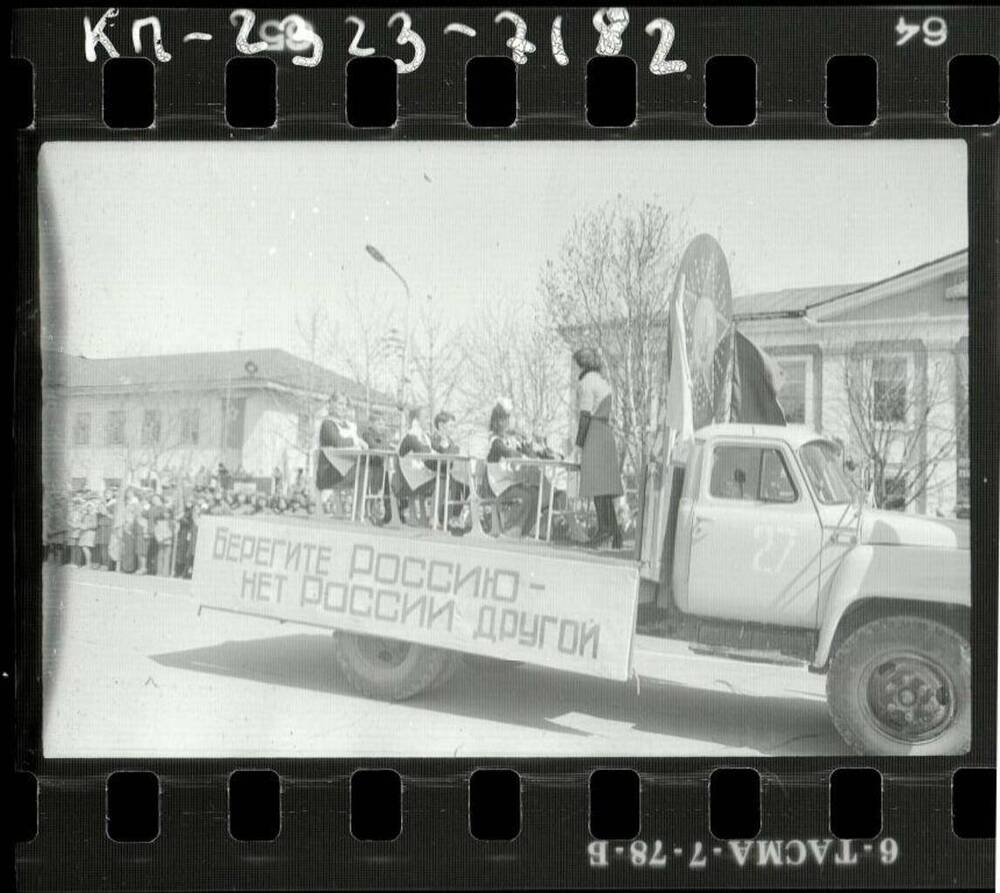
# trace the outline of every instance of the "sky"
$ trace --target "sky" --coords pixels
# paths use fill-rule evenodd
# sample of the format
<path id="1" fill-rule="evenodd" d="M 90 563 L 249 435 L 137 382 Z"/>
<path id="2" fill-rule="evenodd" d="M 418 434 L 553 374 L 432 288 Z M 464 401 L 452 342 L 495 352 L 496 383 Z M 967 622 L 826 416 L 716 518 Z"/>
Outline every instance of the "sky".
<path id="1" fill-rule="evenodd" d="M 46 346 L 93 358 L 272 347 L 308 354 L 295 322 L 320 302 L 336 320 L 355 302 L 379 298 L 392 313 L 403 308 L 404 286 L 365 252 L 365 244 L 375 245 L 408 282 L 415 299 L 427 300 L 462 324 L 473 325 L 489 301 L 537 299 L 539 270 L 547 258 L 555 258 L 574 215 L 586 214 L 621 196 L 638 203 L 648 199 L 686 212 L 692 232 L 716 235 L 731 262 L 734 294 L 878 280 L 968 246 L 966 156 L 963 141 L 685 142 L 400 142 L 48 143 L 42 148 L 39 184 L 42 334 Z"/>

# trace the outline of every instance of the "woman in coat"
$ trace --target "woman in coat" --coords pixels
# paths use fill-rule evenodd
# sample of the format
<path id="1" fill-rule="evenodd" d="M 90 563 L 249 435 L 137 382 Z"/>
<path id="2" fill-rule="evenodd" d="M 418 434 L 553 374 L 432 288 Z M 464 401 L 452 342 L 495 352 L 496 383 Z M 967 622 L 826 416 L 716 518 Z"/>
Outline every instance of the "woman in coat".
<path id="1" fill-rule="evenodd" d="M 141 508 L 139 501 L 132 492 L 128 492 L 125 497 L 124 522 L 120 538 L 120 556 L 119 569 L 125 573 L 133 573 L 138 570 L 142 543 Z"/>
<path id="2" fill-rule="evenodd" d="M 97 502 L 97 526 L 95 540 L 94 562 L 96 566 L 107 569 L 109 562 L 109 549 L 114 508 L 114 500 L 110 490 L 106 490 L 103 499 Z"/>
<path id="3" fill-rule="evenodd" d="M 599 547 L 609 542 L 614 550 L 622 548 L 622 539 L 614 506 L 615 499 L 623 494 L 618 454 L 610 422 L 613 411 L 613 396 L 611 387 L 602 375 L 602 364 L 596 349 L 585 347 L 573 352 L 574 371 L 577 375 L 577 396 L 579 413 L 576 446 L 580 452 L 580 497 L 594 499 L 599 529 L 589 543 L 593 547 Z"/>

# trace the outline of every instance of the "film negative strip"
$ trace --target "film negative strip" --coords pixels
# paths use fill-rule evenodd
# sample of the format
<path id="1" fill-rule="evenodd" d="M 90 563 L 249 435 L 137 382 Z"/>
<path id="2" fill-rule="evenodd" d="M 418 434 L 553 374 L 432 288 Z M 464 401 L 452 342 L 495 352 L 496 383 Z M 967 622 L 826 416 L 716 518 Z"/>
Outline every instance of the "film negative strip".
<path id="1" fill-rule="evenodd" d="M 10 212 L 17 232 L 12 657 L 2 681 L 12 694 L 16 889 L 261 889 L 750 886 L 859 887 L 990 886 L 994 872 L 997 663 L 997 305 L 1000 282 L 998 8 L 344 8 L 334 9 L 17 9 L 9 64 L 18 200 Z"/>

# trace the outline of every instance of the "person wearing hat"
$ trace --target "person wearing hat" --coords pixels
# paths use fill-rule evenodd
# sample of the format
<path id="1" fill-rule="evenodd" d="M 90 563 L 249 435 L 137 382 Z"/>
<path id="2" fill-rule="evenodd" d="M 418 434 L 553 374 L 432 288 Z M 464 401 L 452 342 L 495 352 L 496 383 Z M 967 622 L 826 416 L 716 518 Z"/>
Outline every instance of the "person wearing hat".
<path id="1" fill-rule="evenodd" d="M 580 470 L 579 497 L 594 500 L 599 528 L 588 544 L 595 548 L 609 543 L 614 550 L 622 548 L 622 538 L 615 510 L 615 499 L 623 493 L 618 453 L 610 421 L 613 413 L 613 393 L 610 385 L 603 376 L 603 366 L 598 352 L 592 347 L 582 347 L 574 352 L 572 357 L 577 380 L 578 427 L 575 444 L 579 454 Z"/>

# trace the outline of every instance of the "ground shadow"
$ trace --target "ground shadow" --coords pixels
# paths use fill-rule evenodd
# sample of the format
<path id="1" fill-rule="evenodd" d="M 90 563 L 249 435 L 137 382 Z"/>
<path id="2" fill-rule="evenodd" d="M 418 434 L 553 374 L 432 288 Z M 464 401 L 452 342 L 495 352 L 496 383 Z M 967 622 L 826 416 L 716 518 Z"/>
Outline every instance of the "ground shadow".
<path id="1" fill-rule="evenodd" d="M 620 683 L 524 665 L 492 664 L 463 664 L 449 681 L 406 702 L 409 706 L 454 715 L 517 725 L 579 737 L 614 736 L 616 723 L 641 732 L 722 744 L 777 755 L 827 755 L 847 752 L 829 719 L 824 701 L 813 697 L 757 696 L 734 690 L 715 690 L 670 683 L 643 683 L 639 694 L 633 683 Z M 152 659 L 163 666 L 359 698 L 335 664 L 332 636 L 320 634 L 298 634 L 279 637 L 225 642 L 208 647 L 153 655 Z M 557 720 L 572 713 L 595 730 L 579 729 Z"/>

